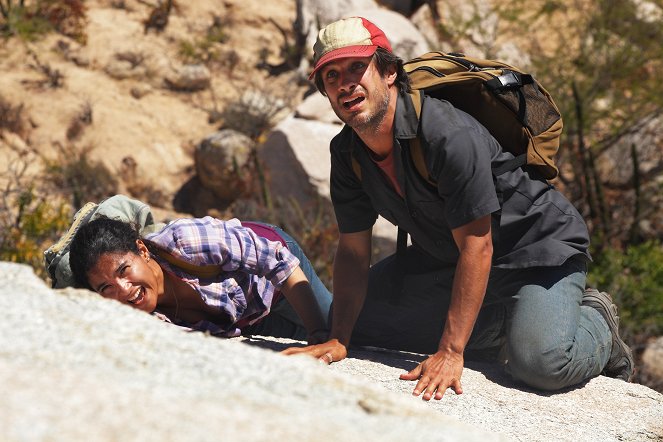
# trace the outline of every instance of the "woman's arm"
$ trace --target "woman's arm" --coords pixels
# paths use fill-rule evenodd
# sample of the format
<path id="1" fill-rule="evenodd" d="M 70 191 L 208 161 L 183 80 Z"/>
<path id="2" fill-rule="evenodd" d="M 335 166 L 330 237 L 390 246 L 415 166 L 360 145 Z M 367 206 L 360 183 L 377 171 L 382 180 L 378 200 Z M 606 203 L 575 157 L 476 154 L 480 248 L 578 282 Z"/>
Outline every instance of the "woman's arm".
<path id="1" fill-rule="evenodd" d="M 315 299 L 312 288 L 302 269 L 298 266 L 285 281 L 281 287 L 281 291 L 303 322 L 308 334 L 308 339 L 309 344 L 314 344 L 323 342 L 327 339 L 328 331 L 326 325 L 326 321 L 321 312 Z"/>

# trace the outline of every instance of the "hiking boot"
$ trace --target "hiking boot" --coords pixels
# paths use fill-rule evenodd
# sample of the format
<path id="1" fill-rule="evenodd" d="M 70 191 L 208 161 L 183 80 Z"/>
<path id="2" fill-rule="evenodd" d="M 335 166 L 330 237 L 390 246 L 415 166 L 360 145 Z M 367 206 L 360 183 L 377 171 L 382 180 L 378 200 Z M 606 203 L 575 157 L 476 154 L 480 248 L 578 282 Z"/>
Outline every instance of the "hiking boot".
<path id="1" fill-rule="evenodd" d="M 618 329 L 619 321 L 617 314 L 617 307 L 612 301 L 611 296 L 607 293 L 599 291 L 595 289 L 586 289 L 582 299 L 582 305 L 586 305 L 593 308 L 599 312 L 606 322 L 612 335 L 612 345 L 610 357 L 602 373 L 607 376 L 621 379 L 628 382 L 631 378 L 633 374 L 634 362 L 631 351 L 627 344 L 620 338 Z"/>

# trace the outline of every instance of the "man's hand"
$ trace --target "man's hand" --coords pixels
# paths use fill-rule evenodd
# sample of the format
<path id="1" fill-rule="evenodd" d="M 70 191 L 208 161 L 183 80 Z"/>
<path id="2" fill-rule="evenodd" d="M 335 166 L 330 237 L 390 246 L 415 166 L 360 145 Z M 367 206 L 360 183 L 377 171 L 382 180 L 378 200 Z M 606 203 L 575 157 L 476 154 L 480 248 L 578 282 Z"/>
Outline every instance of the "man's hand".
<path id="1" fill-rule="evenodd" d="M 320 361 L 328 364 L 342 360 L 347 356 L 347 348 L 336 339 L 331 339 L 324 343 L 302 347 L 291 347 L 284 350 L 280 353 L 287 355 L 302 354 L 307 354 L 316 358 Z"/>
<path id="2" fill-rule="evenodd" d="M 415 368 L 409 372 L 400 376 L 401 380 L 418 380 L 417 384 L 412 394 L 418 396 L 423 392 L 422 399 L 428 401 L 433 397 L 437 400 L 441 400 L 447 388 L 452 388 L 456 394 L 462 394 L 461 378 L 464 364 L 464 359 L 462 353 L 457 353 L 450 350 L 441 350 L 430 356 Z"/>

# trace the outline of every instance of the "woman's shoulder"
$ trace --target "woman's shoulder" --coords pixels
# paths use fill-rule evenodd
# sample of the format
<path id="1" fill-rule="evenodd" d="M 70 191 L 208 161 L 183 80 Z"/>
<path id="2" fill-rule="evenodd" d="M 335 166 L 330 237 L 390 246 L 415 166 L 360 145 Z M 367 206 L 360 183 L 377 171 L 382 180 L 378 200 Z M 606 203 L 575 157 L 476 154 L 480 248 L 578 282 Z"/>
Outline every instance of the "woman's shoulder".
<path id="1" fill-rule="evenodd" d="M 202 218 L 184 218 L 175 220 L 169 223 L 160 231 L 146 236 L 145 239 L 156 246 L 184 259 L 192 259 L 196 256 L 206 256 L 211 252 L 211 248 L 223 247 L 228 242 L 233 230 L 242 226 L 238 219 L 222 220 L 213 217 L 207 216 Z"/>

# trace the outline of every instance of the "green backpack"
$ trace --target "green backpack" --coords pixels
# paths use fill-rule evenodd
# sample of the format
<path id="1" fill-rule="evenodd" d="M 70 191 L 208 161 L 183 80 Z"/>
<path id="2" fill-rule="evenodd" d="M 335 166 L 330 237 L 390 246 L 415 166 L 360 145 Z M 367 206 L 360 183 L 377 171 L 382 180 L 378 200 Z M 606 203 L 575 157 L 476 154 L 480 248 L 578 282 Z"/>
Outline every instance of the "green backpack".
<path id="1" fill-rule="evenodd" d="M 143 233 L 163 226 L 163 224 L 155 224 L 150 207 L 143 202 L 121 195 L 115 195 L 97 204 L 92 202 L 85 204 L 74 216 L 73 222 L 67 232 L 52 246 L 44 252 L 44 265 L 51 279 L 53 288 L 62 288 L 75 285 L 69 262 L 69 250 L 72 239 L 80 227 L 100 216 L 104 216 L 134 223 L 138 225 Z"/>
<path id="2" fill-rule="evenodd" d="M 404 63 L 404 69 L 410 76 L 412 87 L 411 96 L 418 118 L 421 110 L 422 94 L 449 101 L 453 106 L 471 115 L 483 125 L 500 144 L 504 150 L 515 154 L 515 159 L 492 171 L 496 176 L 525 165 L 535 168 L 545 179 L 553 179 L 559 174 L 553 158 L 558 150 L 563 124 L 559 110 L 548 92 L 530 75 L 502 62 L 469 57 L 454 53 L 430 52 Z M 418 171 L 429 183 L 434 184 L 427 170 L 419 140 L 415 139 L 410 145 L 411 154 Z M 361 177 L 359 165 L 353 157 L 353 168 L 357 176 Z"/>

